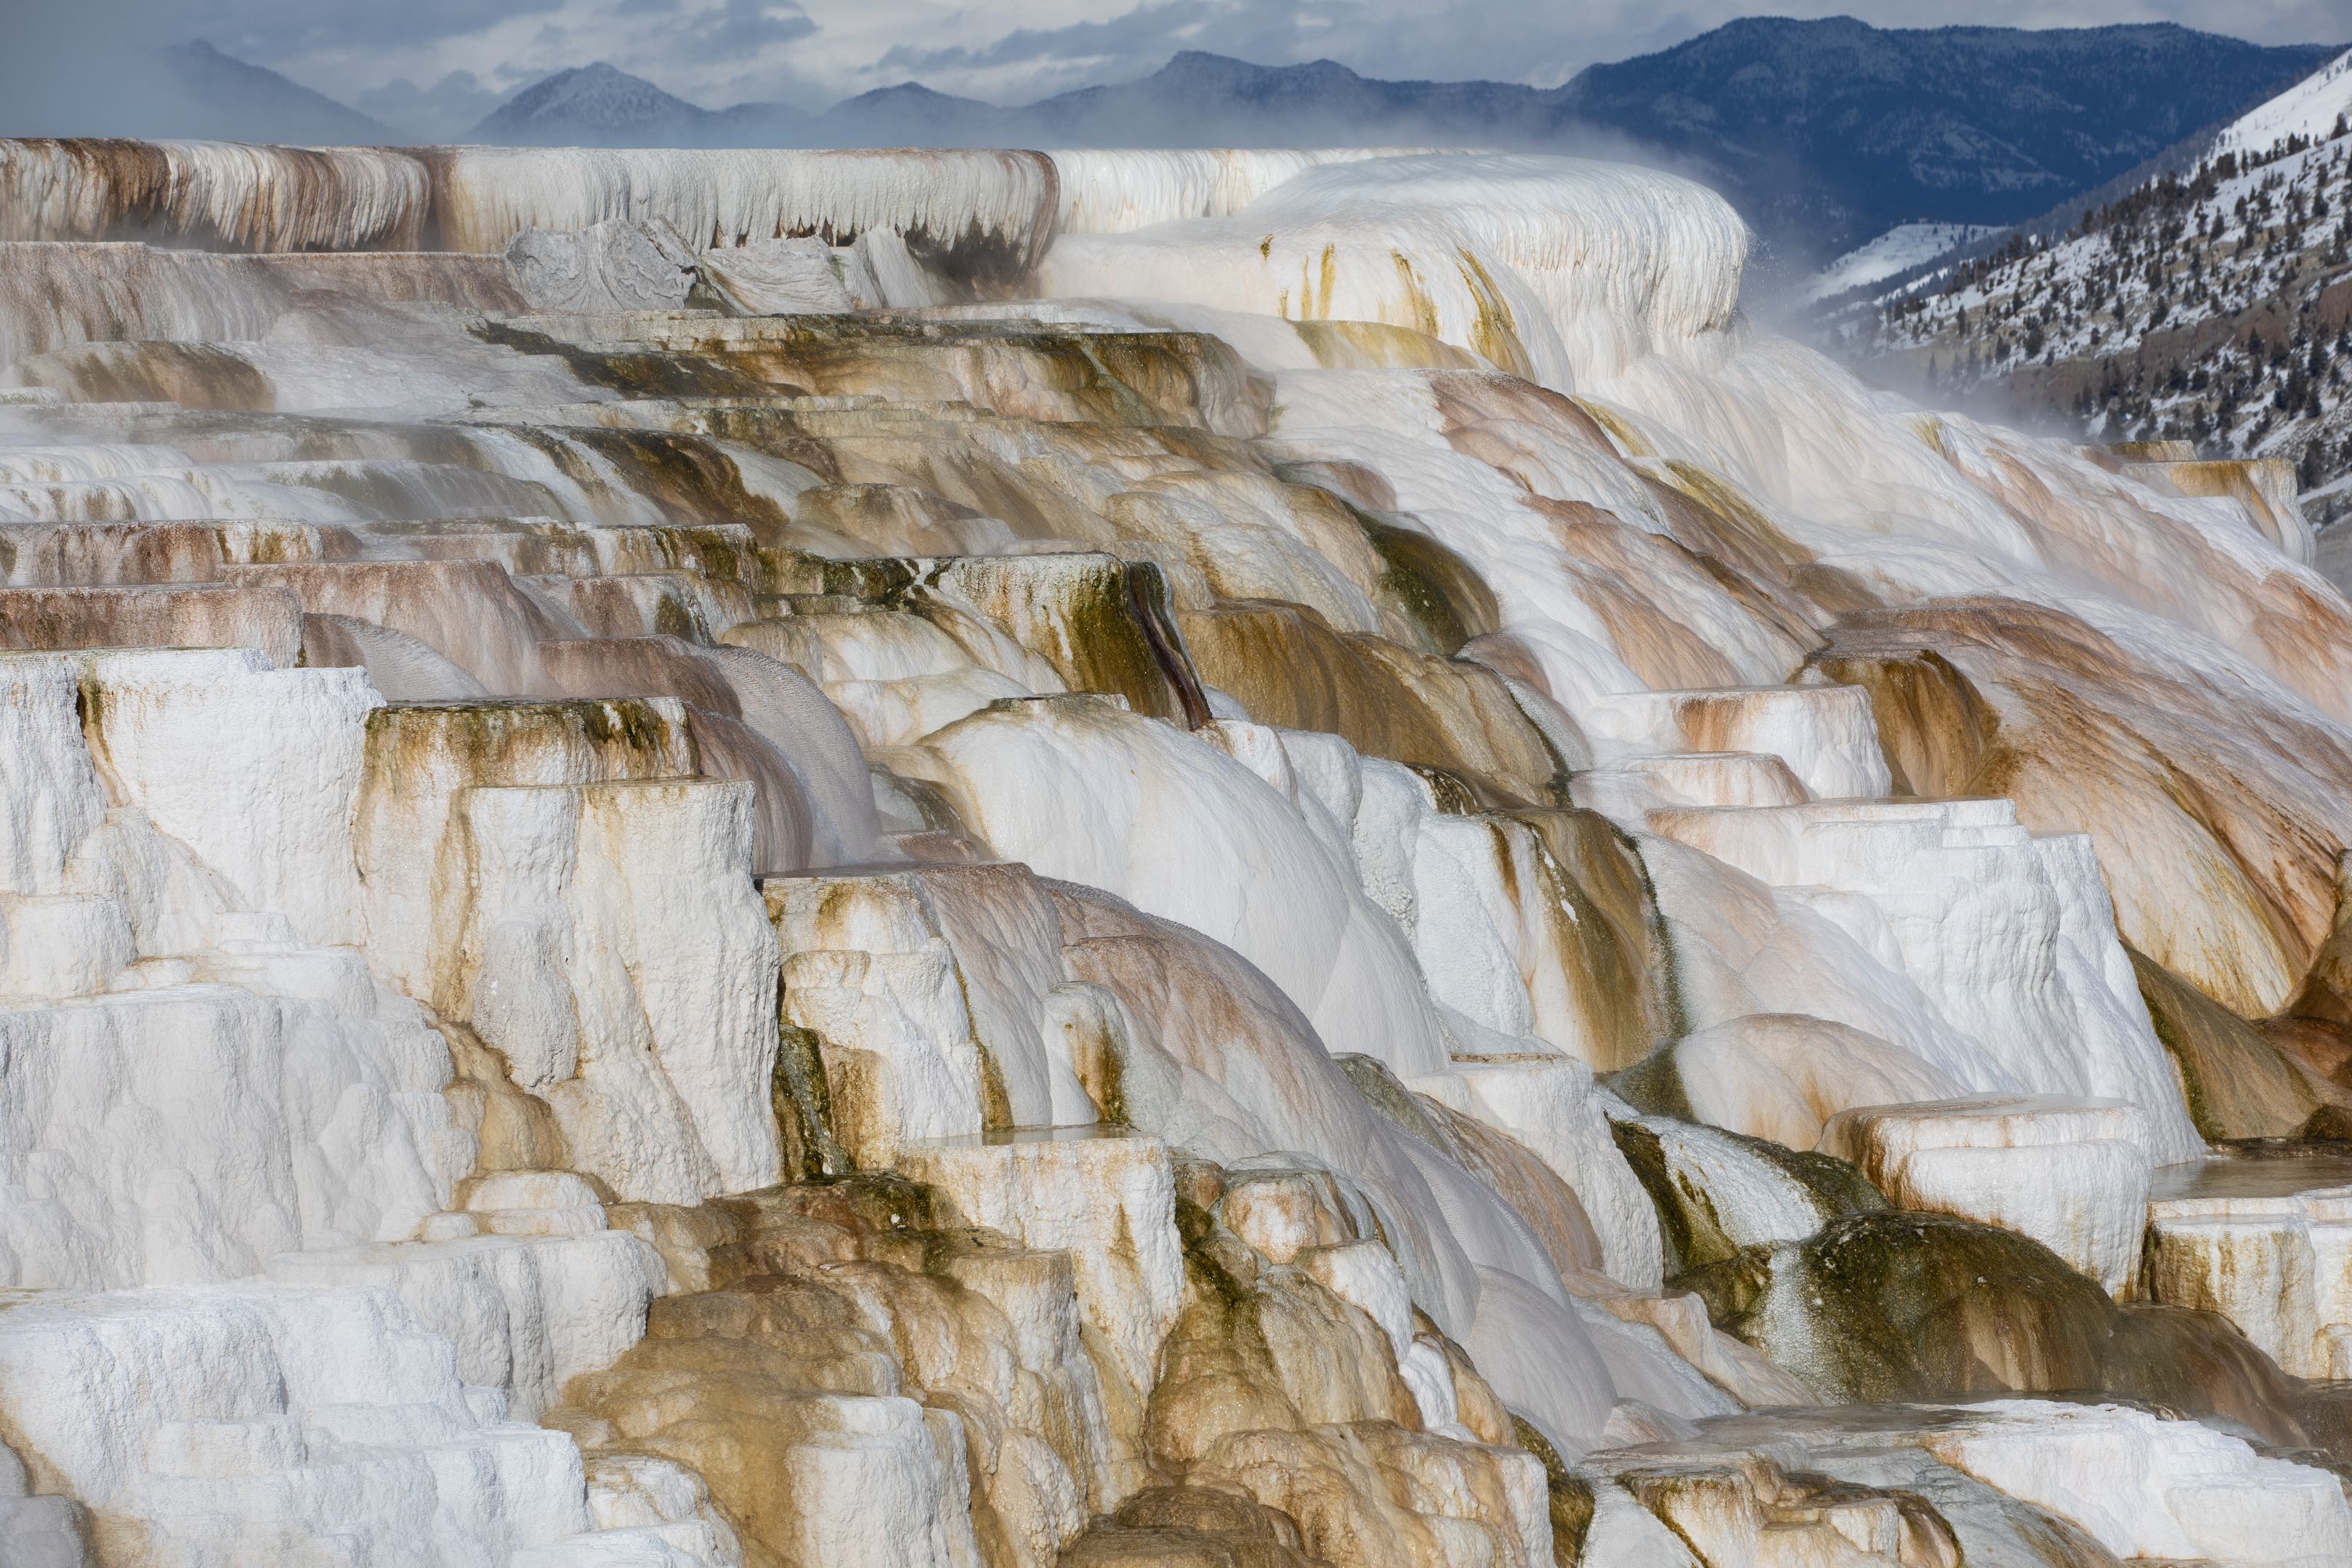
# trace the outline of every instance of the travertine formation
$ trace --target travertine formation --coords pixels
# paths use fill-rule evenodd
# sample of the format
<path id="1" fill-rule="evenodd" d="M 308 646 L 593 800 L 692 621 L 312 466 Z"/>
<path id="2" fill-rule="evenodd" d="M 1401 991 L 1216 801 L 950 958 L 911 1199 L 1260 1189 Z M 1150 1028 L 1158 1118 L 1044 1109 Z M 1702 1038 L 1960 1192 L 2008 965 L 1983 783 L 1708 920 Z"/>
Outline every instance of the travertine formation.
<path id="1" fill-rule="evenodd" d="M 2223 486 L 2194 498 L 2079 450 L 1909 409 L 1737 316 L 1746 232 L 1714 196 L 1667 176 L 1551 159 L 1443 153 L 684 153 L 1 142 L 0 420 L 0 1563 L 1375 1568 L 2342 1563 L 2352 1551 L 2352 607 Z"/>

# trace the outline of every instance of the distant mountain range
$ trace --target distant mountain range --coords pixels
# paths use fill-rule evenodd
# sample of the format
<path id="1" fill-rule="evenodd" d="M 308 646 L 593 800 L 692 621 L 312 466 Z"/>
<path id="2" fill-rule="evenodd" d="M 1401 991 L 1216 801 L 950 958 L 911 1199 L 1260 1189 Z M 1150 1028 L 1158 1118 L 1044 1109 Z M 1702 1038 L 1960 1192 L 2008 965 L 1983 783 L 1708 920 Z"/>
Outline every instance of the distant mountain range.
<path id="1" fill-rule="evenodd" d="M 1912 217 L 1981 225 L 2011 225 L 2129 169 L 2210 123 L 2231 118 L 2315 68 L 2343 46 L 2261 47 L 2168 24 L 2035 31 L 1979 27 L 1881 31 L 1847 17 L 1810 23 L 1762 18 L 1738 21 L 1660 54 L 1588 69 L 1560 90 L 1577 116 L 1620 129 L 1703 163 L 1762 232 L 1809 238 L 1832 254 Z"/>
<path id="2" fill-rule="evenodd" d="M 0 136 L 123 136 L 140 138 L 189 138 L 315 145 L 379 144 L 401 140 L 387 125 L 275 72 L 243 62 L 200 40 L 160 48 L 126 44 L 103 62 L 100 84 L 86 91 L 0 92 Z"/>
<path id="3" fill-rule="evenodd" d="M 560 71 L 522 90 L 476 125 L 464 140 L 475 144 L 598 146 L 708 145 L 711 121 L 724 118 L 667 93 L 652 83 L 600 61 L 583 68 Z M 808 117 L 790 110 L 803 124 Z"/>
<path id="4" fill-rule="evenodd" d="M 2170 24 L 2037 31 L 1976 27 L 1882 31 L 1857 21 L 1745 18 L 1654 55 L 1589 68 L 1558 89 L 1495 82 L 1381 81 L 1328 60 L 1270 68 L 1201 52 L 1185 52 L 1147 78 L 1005 108 L 906 83 L 853 97 L 816 115 L 772 102 L 707 110 L 604 61 L 555 74 L 527 88 L 473 128 L 467 141 L 520 145 L 814 146 L 992 145 L 1053 146 L 1427 144 L 1575 152 L 1649 161 L 1702 178 L 1734 200 L 1792 273 L 1838 256 L 1906 221 L 2014 225 L 2135 168 L 2201 128 L 2231 119 L 2314 69 L 2336 50 L 2320 45 L 2266 47 Z M 162 108 L 110 91 L 112 133 L 200 135 L 318 143 L 403 141 L 374 120 L 201 43 L 156 53 Z M 58 133 L 30 126 L 0 126 L 0 133 Z"/>
<path id="5" fill-rule="evenodd" d="M 397 139 L 383 123 L 275 72 L 236 58 L 200 40 L 159 50 L 163 74 L 184 101 L 168 111 L 195 115 L 208 112 L 209 122 L 201 134 L 221 140 L 269 140 L 310 145 L 368 145 Z"/>

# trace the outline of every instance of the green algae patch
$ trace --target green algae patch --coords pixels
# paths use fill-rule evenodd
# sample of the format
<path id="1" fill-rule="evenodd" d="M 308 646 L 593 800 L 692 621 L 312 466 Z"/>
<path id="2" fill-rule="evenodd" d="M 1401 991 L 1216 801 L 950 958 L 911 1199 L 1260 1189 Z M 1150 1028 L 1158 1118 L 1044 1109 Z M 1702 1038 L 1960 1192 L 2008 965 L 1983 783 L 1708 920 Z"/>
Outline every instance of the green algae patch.
<path id="1" fill-rule="evenodd" d="M 1510 1417 L 1516 1443 L 1541 1461 L 1546 1474 L 1549 1511 L 1553 1531 L 1553 1561 L 1557 1568 L 1574 1568 L 1581 1560 L 1595 1508 L 1591 1481 L 1569 1468 L 1552 1444 L 1521 1416 Z"/>
<path id="2" fill-rule="evenodd" d="M 819 1037 L 812 1031 L 783 1022 L 780 1012 L 778 1053 L 772 1071 L 771 1101 L 783 1150 L 783 1168 L 800 1181 L 854 1174 L 855 1163 L 836 1142 L 833 1131 L 829 1087 L 823 1062 Z"/>
<path id="3" fill-rule="evenodd" d="M 1500 629 L 1502 616 L 1492 591 L 1467 560 L 1425 532 L 1385 521 L 1379 514 L 1349 508 L 1382 564 L 1376 605 L 1395 610 L 1419 634 L 1424 651 L 1450 658 L 1471 640 Z"/>
<path id="4" fill-rule="evenodd" d="M 2158 1037 L 2173 1061 L 2190 1117 L 2200 1134 L 2210 1141 L 2294 1136 L 2309 1122 L 2322 1103 L 2294 1065 L 2266 1036 L 2137 949 L 2126 943 L 2141 994 L 2147 1005 Z"/>

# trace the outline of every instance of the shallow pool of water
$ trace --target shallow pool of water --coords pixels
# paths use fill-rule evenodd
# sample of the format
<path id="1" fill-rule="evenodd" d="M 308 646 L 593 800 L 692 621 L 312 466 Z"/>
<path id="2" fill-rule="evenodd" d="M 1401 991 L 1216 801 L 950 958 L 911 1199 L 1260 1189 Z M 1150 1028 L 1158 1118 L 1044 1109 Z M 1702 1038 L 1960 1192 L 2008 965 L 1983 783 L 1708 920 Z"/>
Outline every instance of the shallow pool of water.
<path id="1" fill-rule="evenodd" d="M 2188 1198 L 2258 1197 L 2283 1196 L 2305 1191 L 2352 1185 L 2352 1155 L 2288 1144 L 2275 1151 L 2232 1151 L 2156 1170 L 2151 1190 L 2151 1200 Z"/>

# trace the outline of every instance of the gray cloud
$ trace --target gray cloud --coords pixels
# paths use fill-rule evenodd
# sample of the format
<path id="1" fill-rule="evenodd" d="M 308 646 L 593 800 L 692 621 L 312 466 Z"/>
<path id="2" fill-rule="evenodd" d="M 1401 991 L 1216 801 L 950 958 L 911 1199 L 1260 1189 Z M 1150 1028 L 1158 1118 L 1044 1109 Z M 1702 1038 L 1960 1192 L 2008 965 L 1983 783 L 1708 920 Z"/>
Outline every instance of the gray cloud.
<path id="1" fill-rule="evenodd" d="M 793 0 L 724 0 L 723 5 L 701 10 L 688 26 L 687 34 L 698 46 L 731 54 L 804 38 L 817 30 L 817 26 Z"/>
<path id="2" fill-rule="evenodd" d="M 1020 28 L 976 49 L 959 46 L 931 49 L 896 45 L 866 69 L 878 73 L 931 71 L 1004 66 L 1044 60 L 1140 58 L 1169 50 L 1172 40 L 1199 29 L 1215 12 L 1204 0 L 1175 0 L 1169 4 L 1144 6 L 1104 22 L 1087 21 L 1050 29 Z"/>
<path id="3" fill-rule="evenodd" d="M 1493 79 L 1553 87 L 1589 64 L 1654 51 L 1743 15 L 1854 16 L 1879 26 L 1938 26 L 1954 20 L 1949 0 L 1683 0 L 1665 10 L 1651 0 L 1579 0 L 1572 5 L 1531 5 L 1521 0 L 99 0 L 81 5 L 0 0 L 10 14 L 0 56 L 0 118 L 30 121 L 38 104 L 73 105 L 76 122 L 104 116 L 111 86 L 119 115 L 136 118 L 126 65 L 132 46 L 207 38 L 226 51 L 415 129 L 449 124 L 485 91 L 503 97 L 550 72 L 603 58 L 708 108 L 766 98 L 815 110 L 838 98 L 911 78 L 940 91 L 1008 103 L 1150 74 L 1181 48 L 1201 48 L 1271 65 L 1331 58 L 1367 76 L 1390 79 Z M 1975 0 L 1965 19 L 1981 25 L 2067 26 L 2167 19 L 2264 42 L 2344 41 L 2352 23 L 2340 0 Z"/>
<path id="4" fill-rule="evenodd" d="M 202 37 L 240 58 L 272 66 L 323 51 L 413 45 L 420 40 L 448 41 L 479 36 L 513 18 L 550 15 L 566 10 L 574 0 L 398 0 L 394 3 L 347 4 L 318 3 L 314 0 L 187 0 L 186 4 L 162 6 L 177 41 Z"/>

